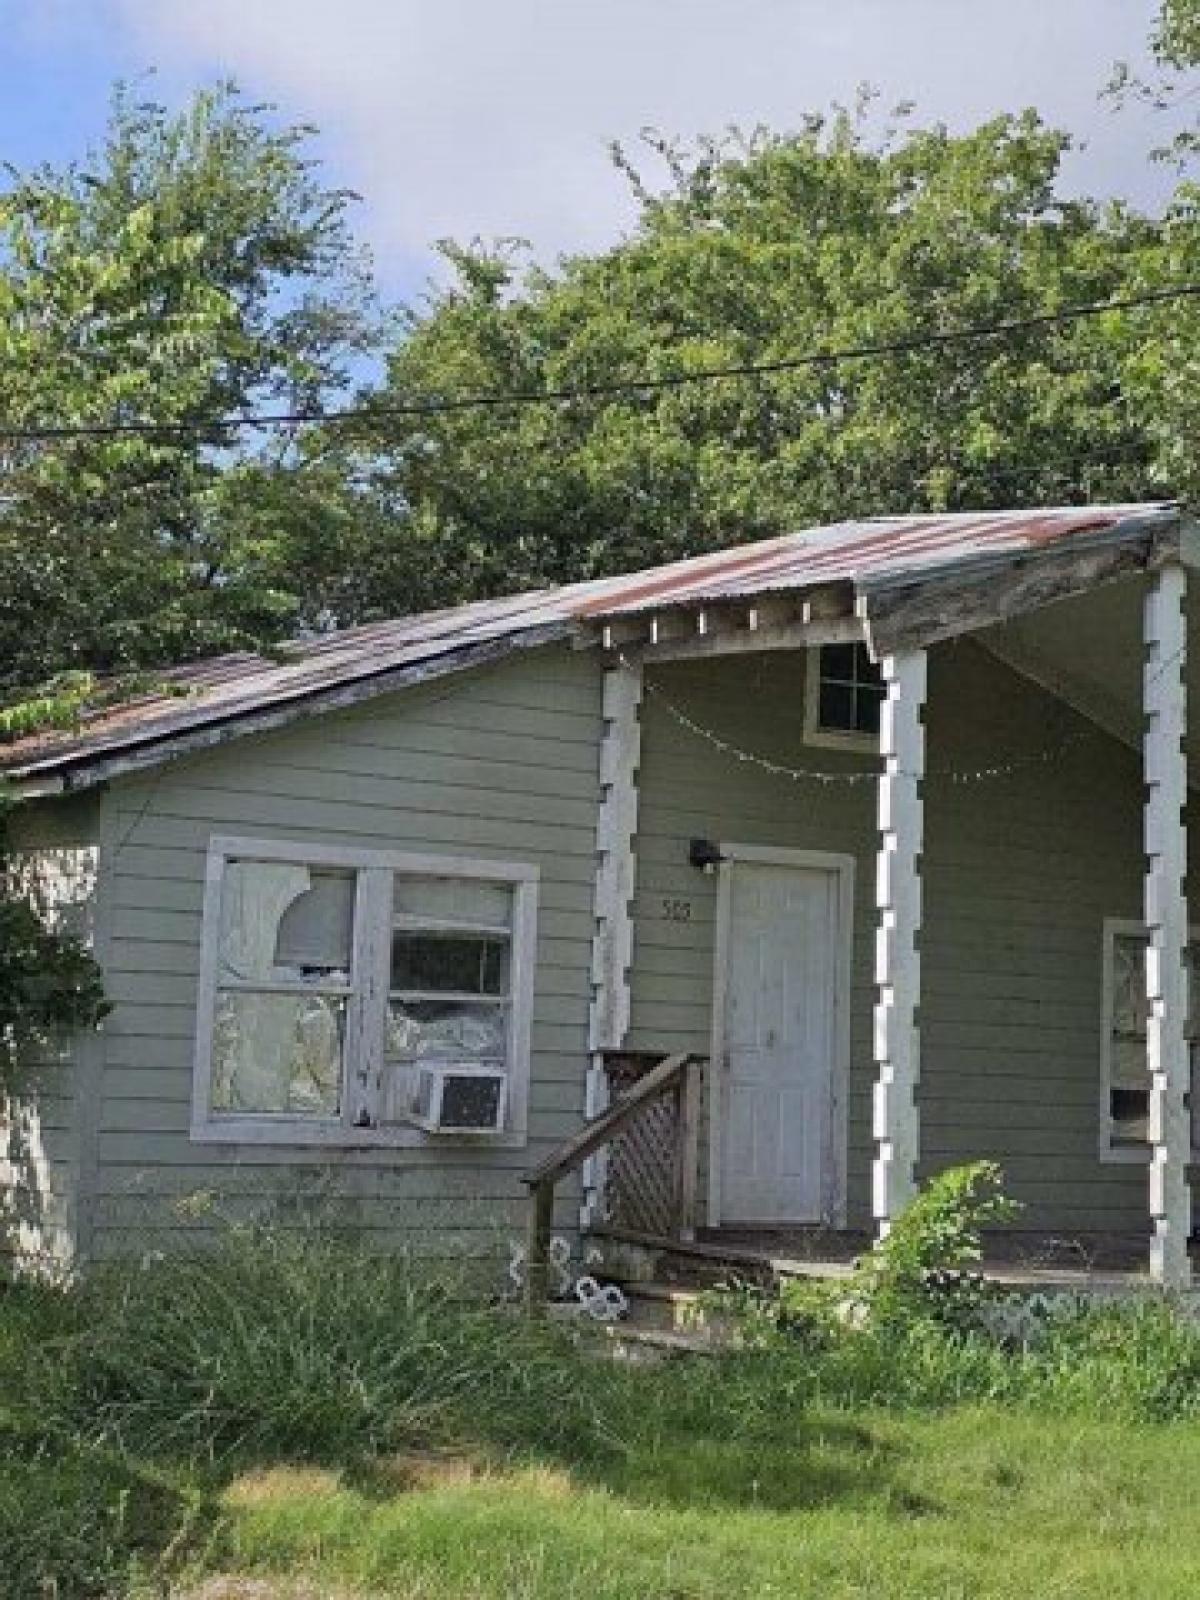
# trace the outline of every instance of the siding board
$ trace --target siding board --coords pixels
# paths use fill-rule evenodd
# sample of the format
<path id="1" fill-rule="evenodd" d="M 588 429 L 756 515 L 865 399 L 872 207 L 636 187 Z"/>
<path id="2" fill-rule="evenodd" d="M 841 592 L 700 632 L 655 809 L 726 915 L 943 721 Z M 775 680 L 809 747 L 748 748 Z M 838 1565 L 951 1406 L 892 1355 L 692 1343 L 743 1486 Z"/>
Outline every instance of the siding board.
<path id="1" fill-rule="evenodd" d="M 117 1007 L 106 1031 L 106 1062 L 98 1131 L 96 1254 L 146 1247 L 146 1239 L 201 1236 L 218 1224 L 194 1209 L 210 1188 L 223 1205 L 317 1196 L 330 1219 L 353 1213 L 355 1226 L 408 1244 L 436 1229 L 461 1241 L 520 1231 L 523 1190 L 518 1177 L 541 1151 L 574 1131 L 582 1114 L 599 744 L 599 666 L 590 655 L 557 649 L 523 654 L 456 683 L 452 693 L 407 692 L 182 760 L 149 775 L 114 783 L 106 800 L 120 848 L 115 879 L 110 991 Z M 192 1144 L 188 1132 L 204 869 L 209 836 L 217 833 L 534 862 L 541 872 L 528 1149 L 462 1148 L 434 1139 L 416 1150 L 325 1150 Z M 562 1218 L 570 1216 L 571 1195 L 564 1189 Z"/>
<path id="2" fill-rule="evenodd" d="M 1046 747 L 1048 729 L 1062 733 L 1065 709 L 969 643 L 935 648 L 930 663 L 924 886 L 921 1114 L 923 1173 L 980 1155 L 1001 1160 L 1014 1195 L 1026 1204 L 1021 1227 L 1145 1229 L 1145 1172 L 1099 1163 L 1098 1146 L 1102 923 L 1105 916 L 1139 915 L 1141 859 L 1140 770 L 1137 760 L 1101 734 L 1087 735 L 1057 761 L 972 786 L 952 785 L 938 774 L 987 766 Z M 644 706 L 631 1046 L 647 1048 L 707 1048 L 716 886 L 686 863 L 690 837 L 853 854 L 858 861 L 848 1142 L 851 1223 L 869 1224 L 875 835 L 874 785 L 830 788 L 780 778 L 722 755 L 676 723 L 662 697 L 650 690 Z M 802 728 L 804 659 L 796 656 L 689 663 L 647 670 L 671 703 L 724 740 L 783 764 L 827 771 L 871 771 L 870 760 L 805 746 Z M 687 901 L 691 914 L 684 925 L 666 921 L 665 900 Z"/>

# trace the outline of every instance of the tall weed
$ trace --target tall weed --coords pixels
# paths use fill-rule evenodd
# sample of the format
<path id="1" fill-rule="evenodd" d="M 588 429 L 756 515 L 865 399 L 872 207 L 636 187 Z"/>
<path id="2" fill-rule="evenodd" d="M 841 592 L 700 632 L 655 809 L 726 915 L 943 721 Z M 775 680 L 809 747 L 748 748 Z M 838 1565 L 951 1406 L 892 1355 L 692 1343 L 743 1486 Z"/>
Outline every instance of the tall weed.
<path id="1" fill-rule="evenodd" d="M 571 1392 L 562 1338 L 482 1301 L 445 1270 L 436 1276 L 402 1257 L 372 1254 L 346 1239 L 313 1231 L 231 1229 L 213 1249 L 169 1257 L 140 1269 L 123 1263 L 95 1270 L 73 1297 L 75 1332 L 47 1354 L 45 1378 L 53 1409 L 91 1436 L 141 1452 L 215 1458 L 240 1453 L 321 1457 L 367 1454 L 436 1438 L 472 1417 L 481 1423 L 498 1410 Z"/>

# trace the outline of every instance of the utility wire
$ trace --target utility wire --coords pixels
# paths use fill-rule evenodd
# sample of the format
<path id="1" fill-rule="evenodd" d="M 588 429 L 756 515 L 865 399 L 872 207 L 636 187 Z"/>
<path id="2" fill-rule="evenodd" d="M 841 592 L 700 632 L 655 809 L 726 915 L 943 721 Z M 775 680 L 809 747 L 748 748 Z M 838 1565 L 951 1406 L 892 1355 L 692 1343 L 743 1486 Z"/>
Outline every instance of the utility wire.
<path id="1" fill-rule="evenodd" d="M 483 392 L 456 396 L 425 395 L 394 404 L 369 404 L 330 409 L 316 407 L 289 411 L 233 414 L 218 418 L 171 421 L 139 419 L 101 423 L 17 425 L 0 421 L 0 441 L 37 442 L 76 438 L 132 436 L 150 434 L 181 436 L 356 421 L 373 422 L 509 407 L 552 404 L 672 390 L 696 383 L 775 375 L 866 360 L 883 359 L 964 343 L 1001 339 L 1119 312 L 1200 298 L 1200 282 L 1191 282 L 1105 301 L 1087 303 L 1025 317 L 805 353 L 764 362 L 735 364 L 558 388 Z"/>

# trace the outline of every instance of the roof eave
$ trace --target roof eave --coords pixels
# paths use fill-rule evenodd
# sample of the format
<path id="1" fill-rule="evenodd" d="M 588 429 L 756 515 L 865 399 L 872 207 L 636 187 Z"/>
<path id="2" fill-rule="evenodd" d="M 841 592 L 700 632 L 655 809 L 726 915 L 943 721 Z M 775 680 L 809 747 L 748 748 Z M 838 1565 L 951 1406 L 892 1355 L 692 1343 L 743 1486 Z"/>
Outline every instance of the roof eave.
<path id="1" fill-rule="evenodd" d="M 402 667 L 386 669 L 324 688 L 310 689 L 284 702 L 225 711 L 182 728 L 153 731 L 91 751 L 70 745 L 21 767 L 0 771 L 0 778 L 17 800 L 32 800 L 72 793 L 246 736 L 276 731 L 312 714 L 348 709 L 381 695 L 490 664 L 519 649 L 534 648 L 569 637 L 576 625 L 566 621 L 539 625 L 520 632 L 467 645 Z"/>
<path id="2" fill-rule="evenodd" d="M 870 650 L 876 658 L 910 648 L 918 648 L 977 631 L 1104 583 L 1175 560 L 1200 568 L 1200 530 L 1176 508 L 1158 508 L 1062 543 L 1000 555 L 982 553 L 973 559 L 949 562 L 914 573 L 862 579 L 857 583 L 857 611 L 864 624 Z"/>

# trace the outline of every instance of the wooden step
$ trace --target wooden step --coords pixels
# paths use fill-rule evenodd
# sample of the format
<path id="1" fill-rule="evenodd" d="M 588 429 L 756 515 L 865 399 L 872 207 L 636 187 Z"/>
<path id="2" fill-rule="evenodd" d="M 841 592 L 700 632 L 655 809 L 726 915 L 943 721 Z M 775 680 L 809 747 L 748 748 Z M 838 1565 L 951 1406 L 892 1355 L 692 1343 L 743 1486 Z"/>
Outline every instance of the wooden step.
<path id="1" fill-rule="evenodd" d="M 723 1348 L 723 1344 L 701 1335 L 642 1328 L 623 1323 L 605 1325 L 602 1331 L 605 1344 L 605 1353 L 614 1359 L 636 1364 L 651 1364 L 682 1357 L 713 1356 Z"/>
<path id="2" fill-rule="evenodd" d="M 621 1283 L 628 1290 L 630 1285 L 655 1282 L 677 1287 L 703 1288 L 734 1282 L 751 1283 L 768 1287 L 788 1278 L 805 1277 L 840 1280 L 850 1277 L 854 1268 L 850 1262 L 799 1259 L 708 1239 L 692 1242 L 673 1240 L 630 1230 L 604 1227 L 590 1231 L 588 1245 L 599 1250 L 601 1258 L 594 1269 L 598 1275 Z"/>
<path id="3" fill-rule="evenodd" d="M 705 1290 L 661 1282 L 626 1283 L 623 1287 L 629 1306 L 629 1314 L 624 1325 L 648 1331 L 660 1331 L 712 1338 L 717 1328 L 728 1321 L 706 1301 Z"/>

